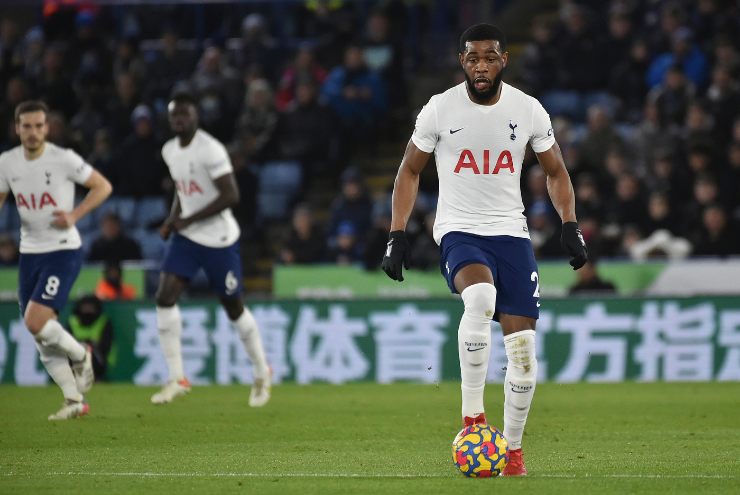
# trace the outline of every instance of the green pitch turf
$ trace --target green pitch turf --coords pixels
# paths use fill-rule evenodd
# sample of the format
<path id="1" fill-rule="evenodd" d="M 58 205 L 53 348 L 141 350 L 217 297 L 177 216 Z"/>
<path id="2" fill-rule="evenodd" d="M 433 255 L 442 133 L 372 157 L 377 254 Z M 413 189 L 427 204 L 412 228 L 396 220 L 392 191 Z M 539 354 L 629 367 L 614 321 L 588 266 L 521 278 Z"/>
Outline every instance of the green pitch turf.
<path id="1" fill-rule="evenodd" d="M 263 409 L 248 408 L 246 387 L 196 387 L 190 395 L 164 407 L 148 404 L 153 389 L 121 385 L 97 385 L 90 394 L 91 417 L 53 424 L 45 419 L 61 402 L 57 388 L 0 387 L 0 494 L 139 494 L 230 493 L 371 494 L 504 493 L 508 494 L 740 493 L 740 383 L 683 384 L 539 385 L 525 438 L 525 458 L 531 475 L 523 479 L 466 479 L 451 464 L 450 442 L 458 430 L 459 388 L 455 383 L 436 385 L 283 385 L 275 388 L 273 400 Z M 488 387 L 489 420 L 500 425 L 501 385 Z"/>

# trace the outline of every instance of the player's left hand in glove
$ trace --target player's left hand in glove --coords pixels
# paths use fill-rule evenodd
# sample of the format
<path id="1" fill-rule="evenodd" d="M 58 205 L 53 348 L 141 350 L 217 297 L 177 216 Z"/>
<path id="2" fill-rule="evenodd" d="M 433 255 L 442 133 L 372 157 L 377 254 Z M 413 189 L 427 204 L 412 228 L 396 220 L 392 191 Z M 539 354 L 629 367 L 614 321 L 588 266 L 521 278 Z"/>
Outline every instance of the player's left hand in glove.
<path id="1" fill-rule="evenodd" d="M 583 266 L 588 260 L 588 251 L 582 234 L 578 226 L 577 222 L 566 222 L 562 224 L 561 243 L 563 248 L 571 258 L 569 262 L 573 269 L 577 270 Z"/>
<path id="2" fill-rule="evenodd" d="M 409 269 L 409 244 L 404 231 L 399 230 L 390 232 L 386 251 L 381 264 L 383 271 L 392 279 L 403 282 L 404 278 L 402 272 L 403 268 Z"/>

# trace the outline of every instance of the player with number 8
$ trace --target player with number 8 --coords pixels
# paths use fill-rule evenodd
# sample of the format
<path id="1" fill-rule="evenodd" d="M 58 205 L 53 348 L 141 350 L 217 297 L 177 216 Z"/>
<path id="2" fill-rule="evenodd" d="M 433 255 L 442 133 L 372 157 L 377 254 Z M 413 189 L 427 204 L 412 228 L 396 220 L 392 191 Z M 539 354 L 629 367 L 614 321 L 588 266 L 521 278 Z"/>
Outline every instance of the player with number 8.
<path id="1" fill-rule="evenodd" d="M 80 343 L 58 323 L 58 314 L 66 303 L 70 290 L 80 271 L 82 260 L 80 235 L 75 226 L 77 221 L 100 205 L 112 192 L 110 183 L 73 151 L 47 142 L 49 108 L 41 101 L 26 101 L 18 105 L 15 111 L 15 126 L 22 144 L 0 155 L 0 208 L 9 192 L 13 193 L 21 222 L 21 235 L 19 269 L 19 298 L 21 314 L 27 327 L 35 338 L 41 360 L 50 376 L 61 389 L 64 397 L 64 404 L 59 411 L 49 416 L 48 420 L 64 420 L 88 414 L 89 408 L 83 396 L 92 386 L 94 379 L 91 350 Z M 75 183 L 90 189 L 84 199 L 75 207 Z"/>

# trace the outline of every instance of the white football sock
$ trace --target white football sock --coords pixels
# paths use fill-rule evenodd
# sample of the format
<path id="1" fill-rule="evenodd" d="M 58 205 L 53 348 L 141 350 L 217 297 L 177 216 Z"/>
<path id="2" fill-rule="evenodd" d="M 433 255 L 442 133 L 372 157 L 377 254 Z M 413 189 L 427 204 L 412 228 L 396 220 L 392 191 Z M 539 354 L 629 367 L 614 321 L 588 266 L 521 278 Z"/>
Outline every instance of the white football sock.
<path id="1" fill-rule="evenodd" d="M 484 413 L 484 390 L 490 354 L 491 329 L 490 325 L 495 310 L 496 292 L 494 285 L 487 283 L 479 283 L 470 286 L 463 290 L 461 295 L 465 308 L 460 322 L 458 334 L 458 346 L 461 374 L 462 416 L 474 418 L 480 414 Z"/>
<path id="2" fill-rule="evenodd" d="M 86 358 L 86 348 L 81 344 L 69 333 L 64 328 L 56 319 L 50 318 L 38 333 L 34 335 L 36 341 L 42 345 L 56 349 L 63 353 L 66 357 L 74 362 L 79 362 Z"/>
<path id="3" fill-rule="evenodd" d="M 69 363 L 69 358 L 64 352 L 57 348 L 38 342 L 36 344 L 40 354 L 40 359 L 48 373 L 57 385 L 61 388 L 64 397 L 66 401 L 81 402 L 84 396 L 78 392 L 75 378 Z"/>
<path id="4" fill-rule="evenodd" d="M 183 379 L 184 375 L 181 351 L 181 343 L 182 323 L 179 308 L 176 304 L 171 307 L 156 307 L 157 323 L 160 343 L 168 368 L 170 381 L 179 381 Z"/>
<path id="5" fill-rule="evenodd" d="M 255 378 L 263 378 L 269 373 L 269 369 L 259 330 L 256 321 L 248 308 L 244 306 L 244 311 L 237 319 L 232 321 L 233 326 L 237 331 L 242 342 L 245 350 L 253 366 L 253 373 Z"/>
<path id="6" fill-rule="evenodd" d="M 537 370 L 538 368 L 535 349 L 535 330 L 523 330 L 503 337 L 508 362 L 504 385 L 504 436 L 507 440 L 510 449 L 515 450 L 521 448 L 522 438 L 524 429 L 536 386 Z"/>

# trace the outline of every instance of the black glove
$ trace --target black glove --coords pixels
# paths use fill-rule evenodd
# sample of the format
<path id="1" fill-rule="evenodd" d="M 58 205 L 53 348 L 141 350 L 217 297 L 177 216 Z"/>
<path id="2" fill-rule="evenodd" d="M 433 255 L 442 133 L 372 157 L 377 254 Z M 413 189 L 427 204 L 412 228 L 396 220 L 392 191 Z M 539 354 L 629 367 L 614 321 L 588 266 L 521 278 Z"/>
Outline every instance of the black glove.
<path id="1" fill-rule="evenodd" d="M 582 267 L 588 260 L 588 251 L 581 232 L 578 226 L 577 222 L 566 222 L 562 225 L 561 244 L 563 248 L 571 258 L 569 263 L 575 271 Z"/>
<path id="2" fill-rule="evenodd" d="M 403 281 L 402 266 L 409 269 L 409 244 L 405 232 L 400 230 L 390 232 L 386 251 L 381 264 L 383 271 L 392 279 L 399 281 Z"/>

